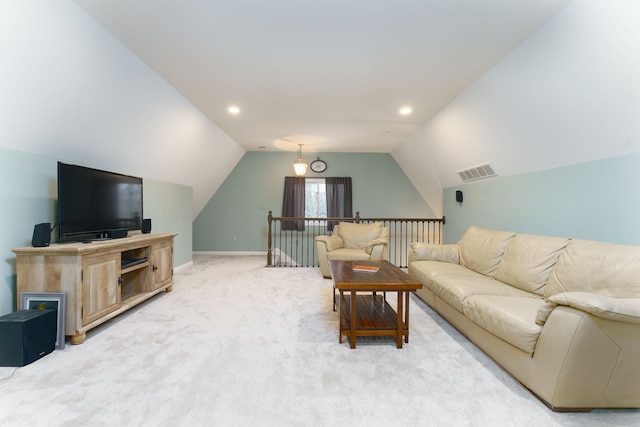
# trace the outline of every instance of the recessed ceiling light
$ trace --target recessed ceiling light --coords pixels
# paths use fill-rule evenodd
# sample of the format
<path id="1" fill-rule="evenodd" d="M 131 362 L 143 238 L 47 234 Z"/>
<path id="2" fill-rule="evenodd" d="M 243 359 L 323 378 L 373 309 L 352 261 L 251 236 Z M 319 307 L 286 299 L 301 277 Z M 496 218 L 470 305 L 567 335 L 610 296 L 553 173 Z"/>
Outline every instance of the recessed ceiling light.
<path id="1" fill-rule="evenodd" d="M 405 115 L 407 115 L 411 113 L 413 108 L 406 106 L 404 107 L 403 107 L 399 110 L 400 114 Z"/>
<path id="2" fill-rule="evenodd" d="M 235 106 L 231 106 L 228 108 L 228 112 L 232 114 L 238 114 L 240 111 L 241 110 L 237 107 Z"/>
<path id="3" fill-rule="evenodd" d="M 382 130 L 384 131 L 379 131 L 379 136 L 388 136 L 390 133 L 390 131 L 386 130 Z"/>

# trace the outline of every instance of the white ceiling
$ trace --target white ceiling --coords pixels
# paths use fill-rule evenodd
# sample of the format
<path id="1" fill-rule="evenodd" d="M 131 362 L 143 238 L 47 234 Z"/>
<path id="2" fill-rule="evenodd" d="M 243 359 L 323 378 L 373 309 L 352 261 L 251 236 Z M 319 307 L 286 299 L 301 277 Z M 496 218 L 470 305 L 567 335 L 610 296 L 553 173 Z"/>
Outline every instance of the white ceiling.
<path id="1" fill-rule="evenodd" d="M 75 0 L 83 8 L 246 150 L 297 150 L 297 143 L 304 143 L 304 152 L 390 152 L 412 135 L 435 114 L 572 0 L 235 0 L 231 1 L 183 0 Z M 414 112 L 406 117 L 399 114 L 400 106 L 410 105 Z M 241 113 L 233 117 L 226 109 L 231 105 L 239 106 Z"/>

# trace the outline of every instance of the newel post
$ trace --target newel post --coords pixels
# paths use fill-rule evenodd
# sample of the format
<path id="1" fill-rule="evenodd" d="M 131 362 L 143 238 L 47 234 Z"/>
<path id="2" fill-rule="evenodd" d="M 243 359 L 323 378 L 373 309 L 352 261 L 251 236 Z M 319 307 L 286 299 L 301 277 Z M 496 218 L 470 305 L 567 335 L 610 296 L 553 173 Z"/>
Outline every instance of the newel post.
<path id="1" fill-rule="evenodd" d="M 268 215 L 268 241 L 267 262 L 267 266 L 272 266 L 272 223 L 273 219 L 272 212 L 273 211 L 269 210 Z"/>

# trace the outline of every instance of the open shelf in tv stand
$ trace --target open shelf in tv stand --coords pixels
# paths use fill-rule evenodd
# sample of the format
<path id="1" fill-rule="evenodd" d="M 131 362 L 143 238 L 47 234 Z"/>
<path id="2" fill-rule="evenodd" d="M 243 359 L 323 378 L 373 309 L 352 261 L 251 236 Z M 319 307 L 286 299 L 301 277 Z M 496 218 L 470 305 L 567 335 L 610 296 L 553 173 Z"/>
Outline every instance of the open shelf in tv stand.
<path id="1" fill-rule="evenodd" d="M 22 292 L 65 292 L 67 307 L 65 333 L 73 344 L 79 344 L 85 341 L 87 331 L 100 325 L 161 292 L 171 292 L 173 285 L 173 240 L 177 233 L 161 234 L 140 234 L 124 238 L 86 243 L 62 243 L 39 248 L 30 247 L 13 249 L 16 254 L 17 290 L 18 301 Z M 123 266 L 122 259 L 145 259 L 131 266 Z"/>

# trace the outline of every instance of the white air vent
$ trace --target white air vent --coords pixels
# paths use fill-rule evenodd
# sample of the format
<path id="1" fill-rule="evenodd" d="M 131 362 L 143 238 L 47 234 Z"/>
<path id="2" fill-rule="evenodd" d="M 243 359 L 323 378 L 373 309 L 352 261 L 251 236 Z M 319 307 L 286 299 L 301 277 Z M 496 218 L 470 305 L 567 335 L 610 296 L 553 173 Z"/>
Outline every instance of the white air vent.
<path id="1" fill-rule="evenodd" d="M 492 177 L 497 175 L 489 164 L 481 165 L 458 171 L 458 173 L 464 182 L 472 181 L 487 178 Z"/>

